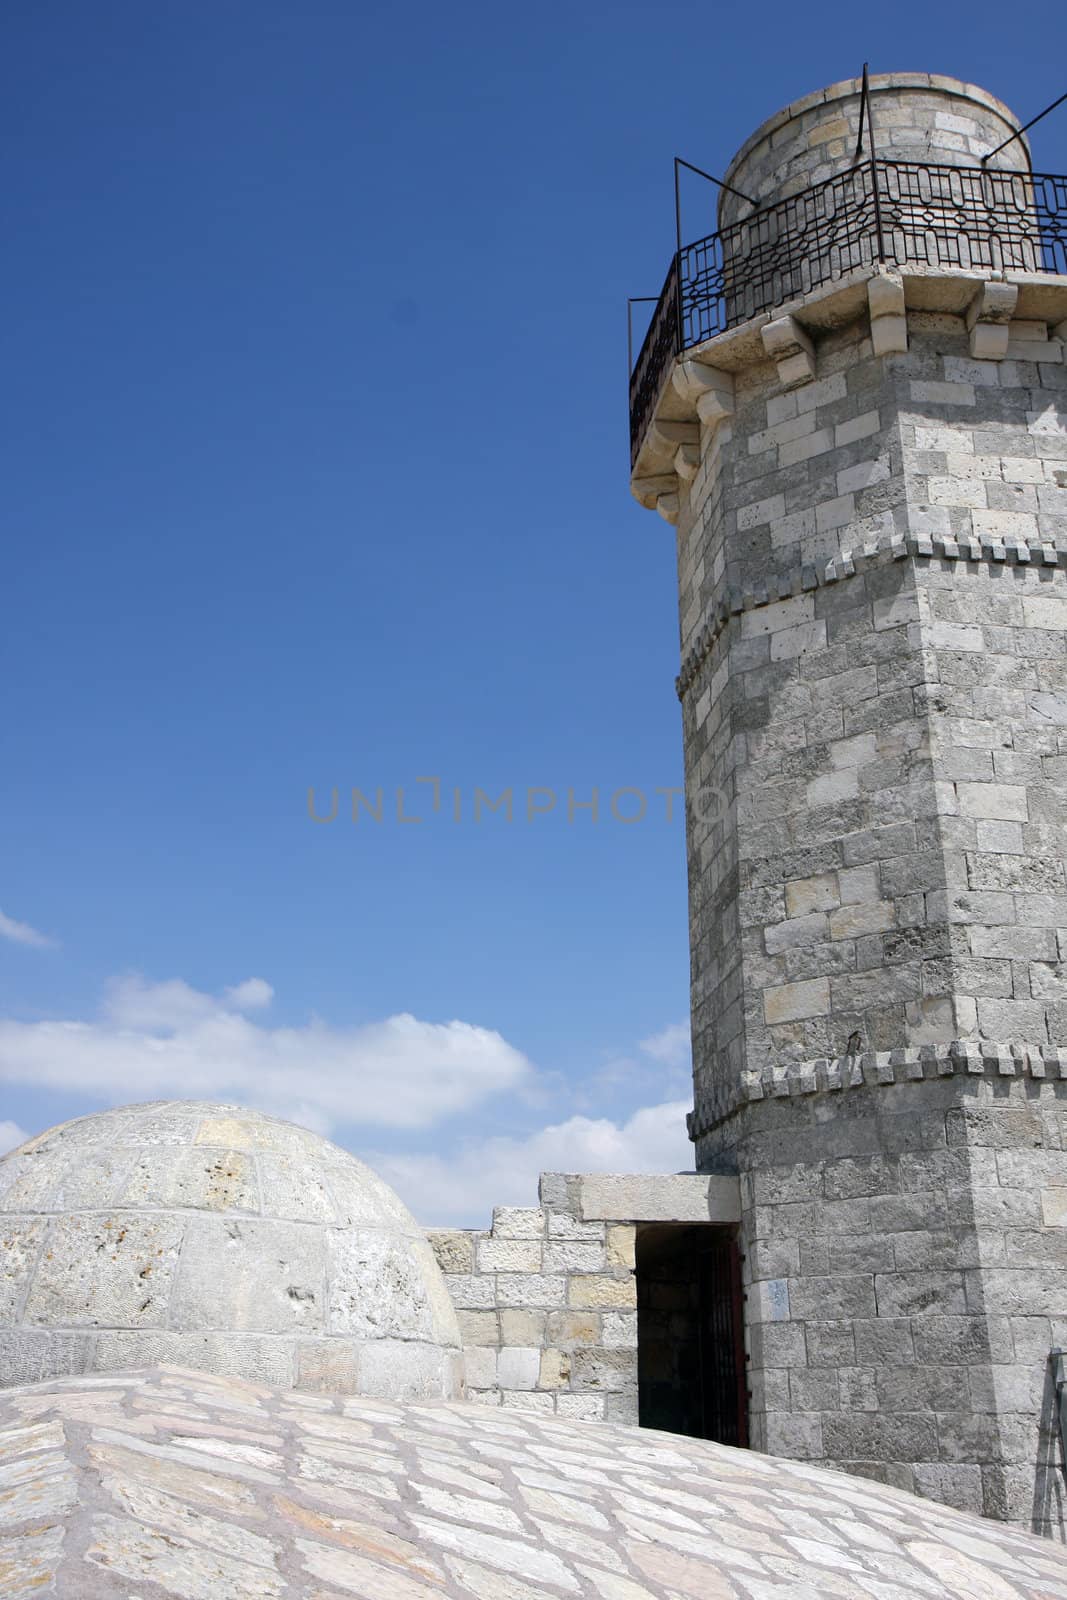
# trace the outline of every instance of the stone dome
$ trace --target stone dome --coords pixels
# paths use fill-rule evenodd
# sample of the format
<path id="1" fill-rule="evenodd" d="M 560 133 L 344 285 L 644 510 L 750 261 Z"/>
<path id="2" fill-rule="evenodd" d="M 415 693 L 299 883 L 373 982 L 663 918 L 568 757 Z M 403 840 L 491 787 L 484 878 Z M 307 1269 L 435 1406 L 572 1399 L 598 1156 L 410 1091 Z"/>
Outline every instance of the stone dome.
<path id="1" fill-rule="evenodd" d="M 171 1369 L 23 1387 L 0 1393 L 0 1591 L 10 1600 L 47 1593 L 99 1600 L 332 1600 L 875 1600 L 1061 1600 L 1067 1593 L 1067 1558 L 1060 1546 L 873 1482 L 686 1437 L 471 1404 L 401 1405 L 375 1399 L 296 1395 L 245 1382 Z"/>
<path id="2" fill-rule="evenodd" d="M 406 1398 L 450 1398 L 462 1393 L 462 1358 L 456 1314 L 425 1234 L 393 1191 L 367 1166 L 324 1138 L 289 1122 L 233 1105 L 179 1101 L 130 1106 L 80 1118 L 45 1132 L 0 1160 L 0 1385 L 169 1362 L 297 1389 Z"/>

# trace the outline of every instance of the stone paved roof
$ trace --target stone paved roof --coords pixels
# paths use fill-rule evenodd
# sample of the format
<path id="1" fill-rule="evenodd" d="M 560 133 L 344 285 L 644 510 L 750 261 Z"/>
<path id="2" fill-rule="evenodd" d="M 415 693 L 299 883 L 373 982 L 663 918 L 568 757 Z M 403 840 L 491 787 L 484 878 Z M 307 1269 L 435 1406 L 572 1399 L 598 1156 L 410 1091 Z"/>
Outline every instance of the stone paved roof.
<path id="1" fill-rule="evenodd" d="M 67 1600 L 551 1600 L 804 1600 L 827 1596 L 884 1600 L 1067 1600 L 1067 1559 L 1059 1547 L 882 1486 L 806 1466 L 667 1434 L 452 1403 L 420 1405 L 292 1392 L 167 1367 L 134 1373 L 64 1380 L 0 1392 L 0 1591 L 7 1600 L 52 1593 Z"/>

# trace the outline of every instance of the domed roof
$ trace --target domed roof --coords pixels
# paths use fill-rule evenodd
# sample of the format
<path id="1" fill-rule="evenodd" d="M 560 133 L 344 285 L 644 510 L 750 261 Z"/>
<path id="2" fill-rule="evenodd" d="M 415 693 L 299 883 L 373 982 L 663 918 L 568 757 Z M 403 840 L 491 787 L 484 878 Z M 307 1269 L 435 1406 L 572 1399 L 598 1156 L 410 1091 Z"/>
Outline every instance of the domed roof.
<path id="1" fill-rule="evenodd" d="M 0 1591 L 11 1600 L 46 1592 L 104 1600 L 170 1595 L 196 1600 L 568 1600 L 906 1600 L 1061 1600 L 1067 1593 L 1067 1558 L 1059 1546 L 878 1484 L 793 1462 L 663 1433 L 466 1404 L 400 1405 L 369 1399 L 300 1395 L 201 1374 L 162 1370 L 0 1391 Z"/>
<path id="2" fill-rule="evenodd" d="M 169 1361 L 295 1388 L 402 1397 L 449 1397 L 462 1392 L 460 1337 L 454 1309 L 425 1235 L 394 1192 L 362 1162 L 314 1133 L 285 1121 L 232 1105 L 181 1101 L 132 1106 L 85 1117 L 51 1129 L 0 1160 L 0 1385 Z"/>

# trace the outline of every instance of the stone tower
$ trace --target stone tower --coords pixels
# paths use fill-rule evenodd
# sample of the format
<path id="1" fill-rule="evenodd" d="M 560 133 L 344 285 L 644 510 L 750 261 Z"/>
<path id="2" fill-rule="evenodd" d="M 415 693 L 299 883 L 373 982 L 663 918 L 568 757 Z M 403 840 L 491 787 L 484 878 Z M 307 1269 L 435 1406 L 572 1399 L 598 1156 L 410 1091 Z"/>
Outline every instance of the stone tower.
<path id="1" fill-rule="evenodd" d="M 691 925 L 694 1107 L 689 1126 L 701 1172 L 740 1173 L 752 1443 L 902 1485 L 953 1504 L 1064 1536 L 1063 1458 L 1049 1355 L 1067 1336 L 1067 596 L 1067 179 L 1034 180 L 1015 116 L 985 91 L 944 76 L 896 74 L 837 84 L 780 111 L 746 142 L 727 172 L 718 233 L 678 252 L 631 382 L 635 496 L 677 525 Z"/>

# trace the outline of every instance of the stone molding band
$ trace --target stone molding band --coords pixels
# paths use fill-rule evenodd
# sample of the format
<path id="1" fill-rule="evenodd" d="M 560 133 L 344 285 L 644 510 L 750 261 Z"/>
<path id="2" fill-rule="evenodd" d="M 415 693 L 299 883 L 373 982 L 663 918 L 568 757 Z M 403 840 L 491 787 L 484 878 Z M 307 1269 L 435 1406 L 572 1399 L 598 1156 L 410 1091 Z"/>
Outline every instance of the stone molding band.
<path id="1" fill-rule="evenodd" d="M 1067 569 L 1067 548 L 1052 542 L 1030 545 L 1025 542 L 972 536 L 959 539 L 942 535 L 894 535 L 887 540 L 840 552 L 822 568 L 809 563 L 746 590 L 727 587 L 698 633 L 693 646 L 684 656 L 675 687 L 679 700 L 683 700 L 730 618 L 821 588 L 876 567 L 911 557 L 990 564 L 1023 565 Z"/>
<path id="2" fill-rule="evenodd" d="M 993 1078 L 1027 1078 L 1033 1081 L 1067 1082 L 1067 1049 L 1051 1046 L 1036 1047 L 982 1039 L 952 1041 L 830 1059 L 822 1058 L 743 1072 L 737 1094 L 722 1103 L 716 1114 L 698 1124 L 694 1112 L 687 1113 L 687 1128 L 691 1141 L 699 1139 L 746 1105 L 769 1099 L 787 1098 L 964 1075 Z"/>

